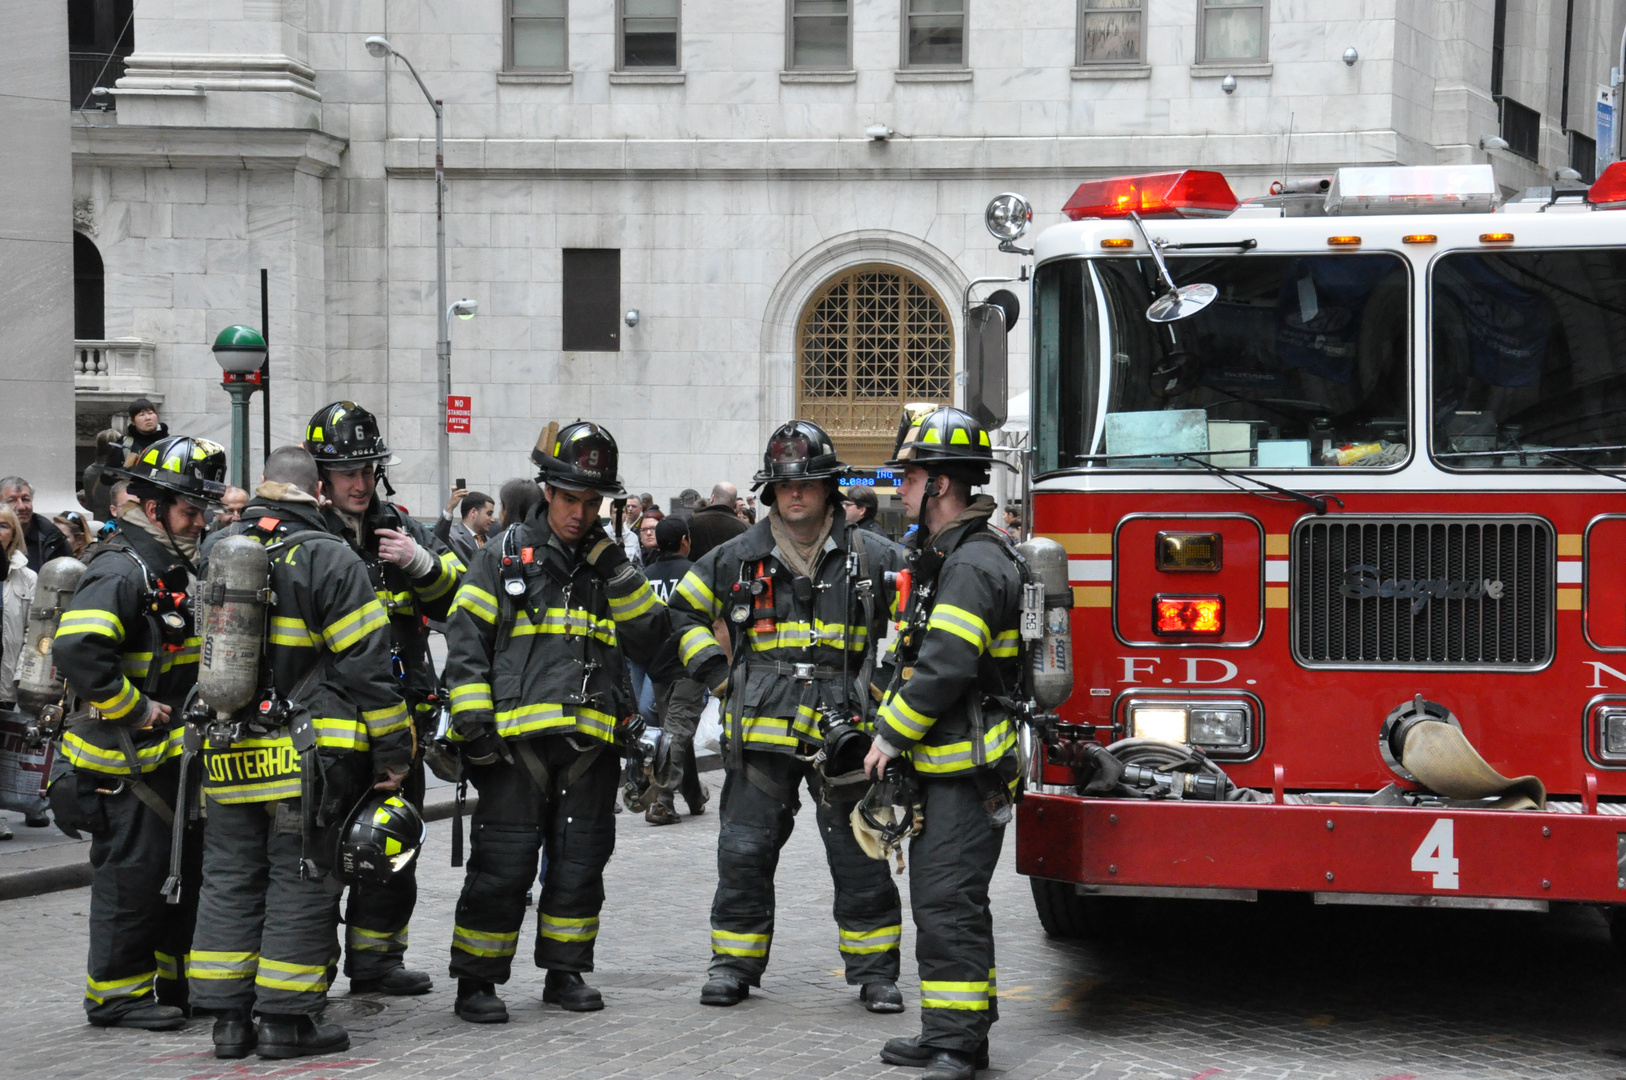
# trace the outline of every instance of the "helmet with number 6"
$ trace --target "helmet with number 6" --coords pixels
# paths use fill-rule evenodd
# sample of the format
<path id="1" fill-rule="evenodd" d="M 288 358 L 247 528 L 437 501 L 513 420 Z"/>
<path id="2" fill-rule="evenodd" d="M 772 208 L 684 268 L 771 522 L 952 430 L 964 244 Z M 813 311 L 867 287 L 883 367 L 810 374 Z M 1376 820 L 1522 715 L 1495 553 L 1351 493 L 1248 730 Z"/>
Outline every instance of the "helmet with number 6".
<path id="1" fill-rule="evenodd" d="M 578 420 L 561 428 L 552 423 L 544 430 L 530 456 L 540 470 L 539 481 L 561 489 L 577 492 L 592 492 L 611 499 L 626 499 L 628 495 L 618 475 L 619 453 L 615 438 L 598 424 Z"/>

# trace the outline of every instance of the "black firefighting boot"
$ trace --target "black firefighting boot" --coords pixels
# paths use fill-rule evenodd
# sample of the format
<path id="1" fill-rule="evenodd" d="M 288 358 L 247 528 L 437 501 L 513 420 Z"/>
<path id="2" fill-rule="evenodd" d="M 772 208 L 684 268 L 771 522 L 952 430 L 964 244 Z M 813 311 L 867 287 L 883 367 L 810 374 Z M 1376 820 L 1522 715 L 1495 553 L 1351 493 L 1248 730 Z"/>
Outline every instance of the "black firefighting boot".
<path id="1" fill-rule="evenodd" d="M 313 1016 L 300 1015 L 261 1014 L 256 1053 L 263 1059 L 281 1059 L 326 1054 L 350 1049 L 350 1040 L 347 1030 L 339 1025 L 319 1024 Z"/>
<path id="2" fill-rule="evenodd" d="M 696 816 L 704 813 L 710 797 L 709 786 L 701 781 L 695 780 L 692 790 L 686 790 L 683 792 L 690 816 Z M 689 789 L 689 785 L 686 781 L 684 788 Z"/>
<path id="3" fill-rule="evenodd" d="M 882 1060 L 890 1064 L 908 1067 L 924 1067 L 931 1063 L 938 1051 L 932 1048 L 920 1046 L 920 1034 L 909 1037 L 895 1037 L 886 1042 L 880 1054 Z M 989 1052 L 988 1041 L 985 1037 L 972 1059 L 977 1070 L 989 1068 Z"/>
<path id="4" fill-rule="evenodd" d="M 505 1023 L 510 1019 L 504 1003 L 496 994 L 493 983 L 475 979 L 461 978 L 458 984 L 458 992 L 454 1007 L 455 1014 L 466 1022 L 485 1024 Z"/>
<path id="5" fill-rule="evenodd" d="M 663 793 L 663 795 L 650 805 L 645 813 L 645 821 L 653 825 L 667 825 L 681 823 L 681 818 L 676 810 L 670 793 Z"/>
<path id="6" fill-rule="evenodd" d="M 595 989 L 587 985 L 579 973 L 549 970 L 545 978 L 543 996 L 543 1002 L 558 1004 L 567 1011 L 585 1012 L 601 1010 L 604 1006 L 601 994 Z"/>
<path id="7" fill-rule="evenodd" d="M 101 1027 L 122 1027 L 149 1030 L 175 1030 L 184 1026 L 186 1018 L 184 1012 L 178 1007 L 149 1002 L 106 1020 L 91 1019 L 91 1024 Z"/>
<path id="8" fill-rule="evenodd" d="M 230 1009 L 217 1012 L 212 1034 L 215 1057 L 225 1059 L 239 1059 L 245 1057 L 254 1050 L 257 1044 L 257 1035 L 254 1023 L 246 1009 Z"/>
<path id="9" fill-rule="evenodd" d="M 374 978 L 351 978 L 350 983 L 350 994 L 379 993 L 395 996 L 414 996 L 429 993 L 434 985 L 427 973 L 409 970 L 402 965 L 398 965 L 382 976 Z"/>
<path id="10" fill-rule="evenodd" d="M 973 1080 L 975 1071 L 971 1056 L 947 1050 L 937 1050 L 927 1064 L 922 1074 L 922 1080 Z"/>
<path id="11" fill-rule="evenodd" d="M 904 1000 L 894 981 L 888 980 L 882 980 L 864 984 L 860 991 L 859 1000 L 865 1009 L 873 1013 L 896 1013 L 904 1011 Z"/>
<path id="12" fill-rule="evenodd" d="M 712 974 L 703 987 L 700 996 L 700 1002 L 704 1005 L 721 1006 L 725 1007 L 736 1005 L 749 996 L 749 985 L 743 981 L 720 972 Z"/>

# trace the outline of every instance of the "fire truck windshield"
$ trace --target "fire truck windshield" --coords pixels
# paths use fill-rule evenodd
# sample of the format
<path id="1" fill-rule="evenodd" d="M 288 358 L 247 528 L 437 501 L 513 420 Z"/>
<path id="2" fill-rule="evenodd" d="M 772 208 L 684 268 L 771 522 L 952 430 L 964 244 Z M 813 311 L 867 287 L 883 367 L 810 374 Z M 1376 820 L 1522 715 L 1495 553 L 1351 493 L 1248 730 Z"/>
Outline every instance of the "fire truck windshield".
<path id="1" fill-rule="evenodd" d="M 1536 251 L 1458 252 L 1440 257 L 1433 270 L 1429 291 L 1432 309 L 1431 398 L 1433 405 L 1432 448 L 1442 466 L 1455 469 L 1619 469 L 1626 461 L 1626 250 L 1596 248 Z"/>
<path id="2" fill-rule="evenodd" d="M 1407 460 L 1412 442 L 1408 409 L 1409 271 L 1403 259 L 1387 253 L 1284 254 L 1224 254 L 1167 257 L 1171 274 L 1179 284 L 1208 283 L 1218 288 L 1218 299 L 1190 319 L 1159 325 L 1146 320 L 1146 305 L 1159 294 L 1157 276 L 1150 258 L 1067 259 L 1038 267 L 1035 279 L 1035 439 L 1039 472 L 1085 468 L 1200 468 L 1197 458 L 1221 467 L 1271 469 L 1399 466 Z"/>

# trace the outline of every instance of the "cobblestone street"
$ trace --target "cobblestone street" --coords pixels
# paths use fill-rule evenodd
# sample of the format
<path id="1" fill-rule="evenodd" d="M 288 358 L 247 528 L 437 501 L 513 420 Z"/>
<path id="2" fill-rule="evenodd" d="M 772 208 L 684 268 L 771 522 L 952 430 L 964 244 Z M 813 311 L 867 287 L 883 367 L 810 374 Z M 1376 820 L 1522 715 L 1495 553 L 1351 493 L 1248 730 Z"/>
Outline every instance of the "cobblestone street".
<path id="1" fill-rule="evenodd" d="M 1239 1077 L 1350 1078 L 1626 1077 L 1622 982 L 1601 916 L 1572 908 L 1549 916 L 1309 907 L 1307 903 L 1146 904 L 1126 917 L 1122 935 L 1102 946 L 1051 942 L 1039 929 L 1025 880 L 1013 873 L 1011 843 L 995 886 L 1003 1018 L 993 1031 L 991 1072 L 983 1076 L 1184 1080 Z M 714 881 L 715 812 L 662 830 L 623 814 L 593 983 L 605 991 L 606 1011 L 578 1016 L 540 1005 L 541 972 L 525 967 L 504 993 L 514 1019 L 507 1027 L 477 1028 L 452 1017 L 453 984 L 444 976 L 450 918 L 462 873 L 446 867 L 450 822 L 432 824 L 409 962 L 435 974 L 436 990 L 422 999 L 334 996 L 329 1014 L 351 1027 L 350 1053 L 296 1063 L 220 1062 L 211 1057 L 206 1019 L 173 1034 L 96 1030 L 84 1023 L 81 1006 L 87 889 L 0 903 L 0 1015 L 5 1077 L 167 1080 L 300 1076 L 303 1080 L 429 1077 L 906 1077 L 875 1057 L 884 1037 L 918 1030 L 911 927 L 905 918 L 905 1015 L 879 1018 L 863 1012 L 840 977 L 823 855 L 805 807 L 780 869 L 778 927 L 764 988 L 734 1010 L 704 1008 L 696 1002 L 707 955 L 707 912 Z"/>

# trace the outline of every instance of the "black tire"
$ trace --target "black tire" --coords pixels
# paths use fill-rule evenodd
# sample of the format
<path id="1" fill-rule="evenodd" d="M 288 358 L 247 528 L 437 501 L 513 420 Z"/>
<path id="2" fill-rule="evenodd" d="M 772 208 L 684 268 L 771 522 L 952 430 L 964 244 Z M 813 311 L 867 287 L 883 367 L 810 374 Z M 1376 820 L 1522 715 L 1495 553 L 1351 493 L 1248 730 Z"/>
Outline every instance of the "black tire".
<path id="1" fill-rule="evenodd" d="M 1091 897 L 1079 895 L 1074 884 L 1033 877 L 1030 882 L 1038 917 L 1047 936 L 1058 939 L 1094 939 L 1103 932 L 1106 922 L 1104 906 L 1107 901 L 1100 897 Z"/>

